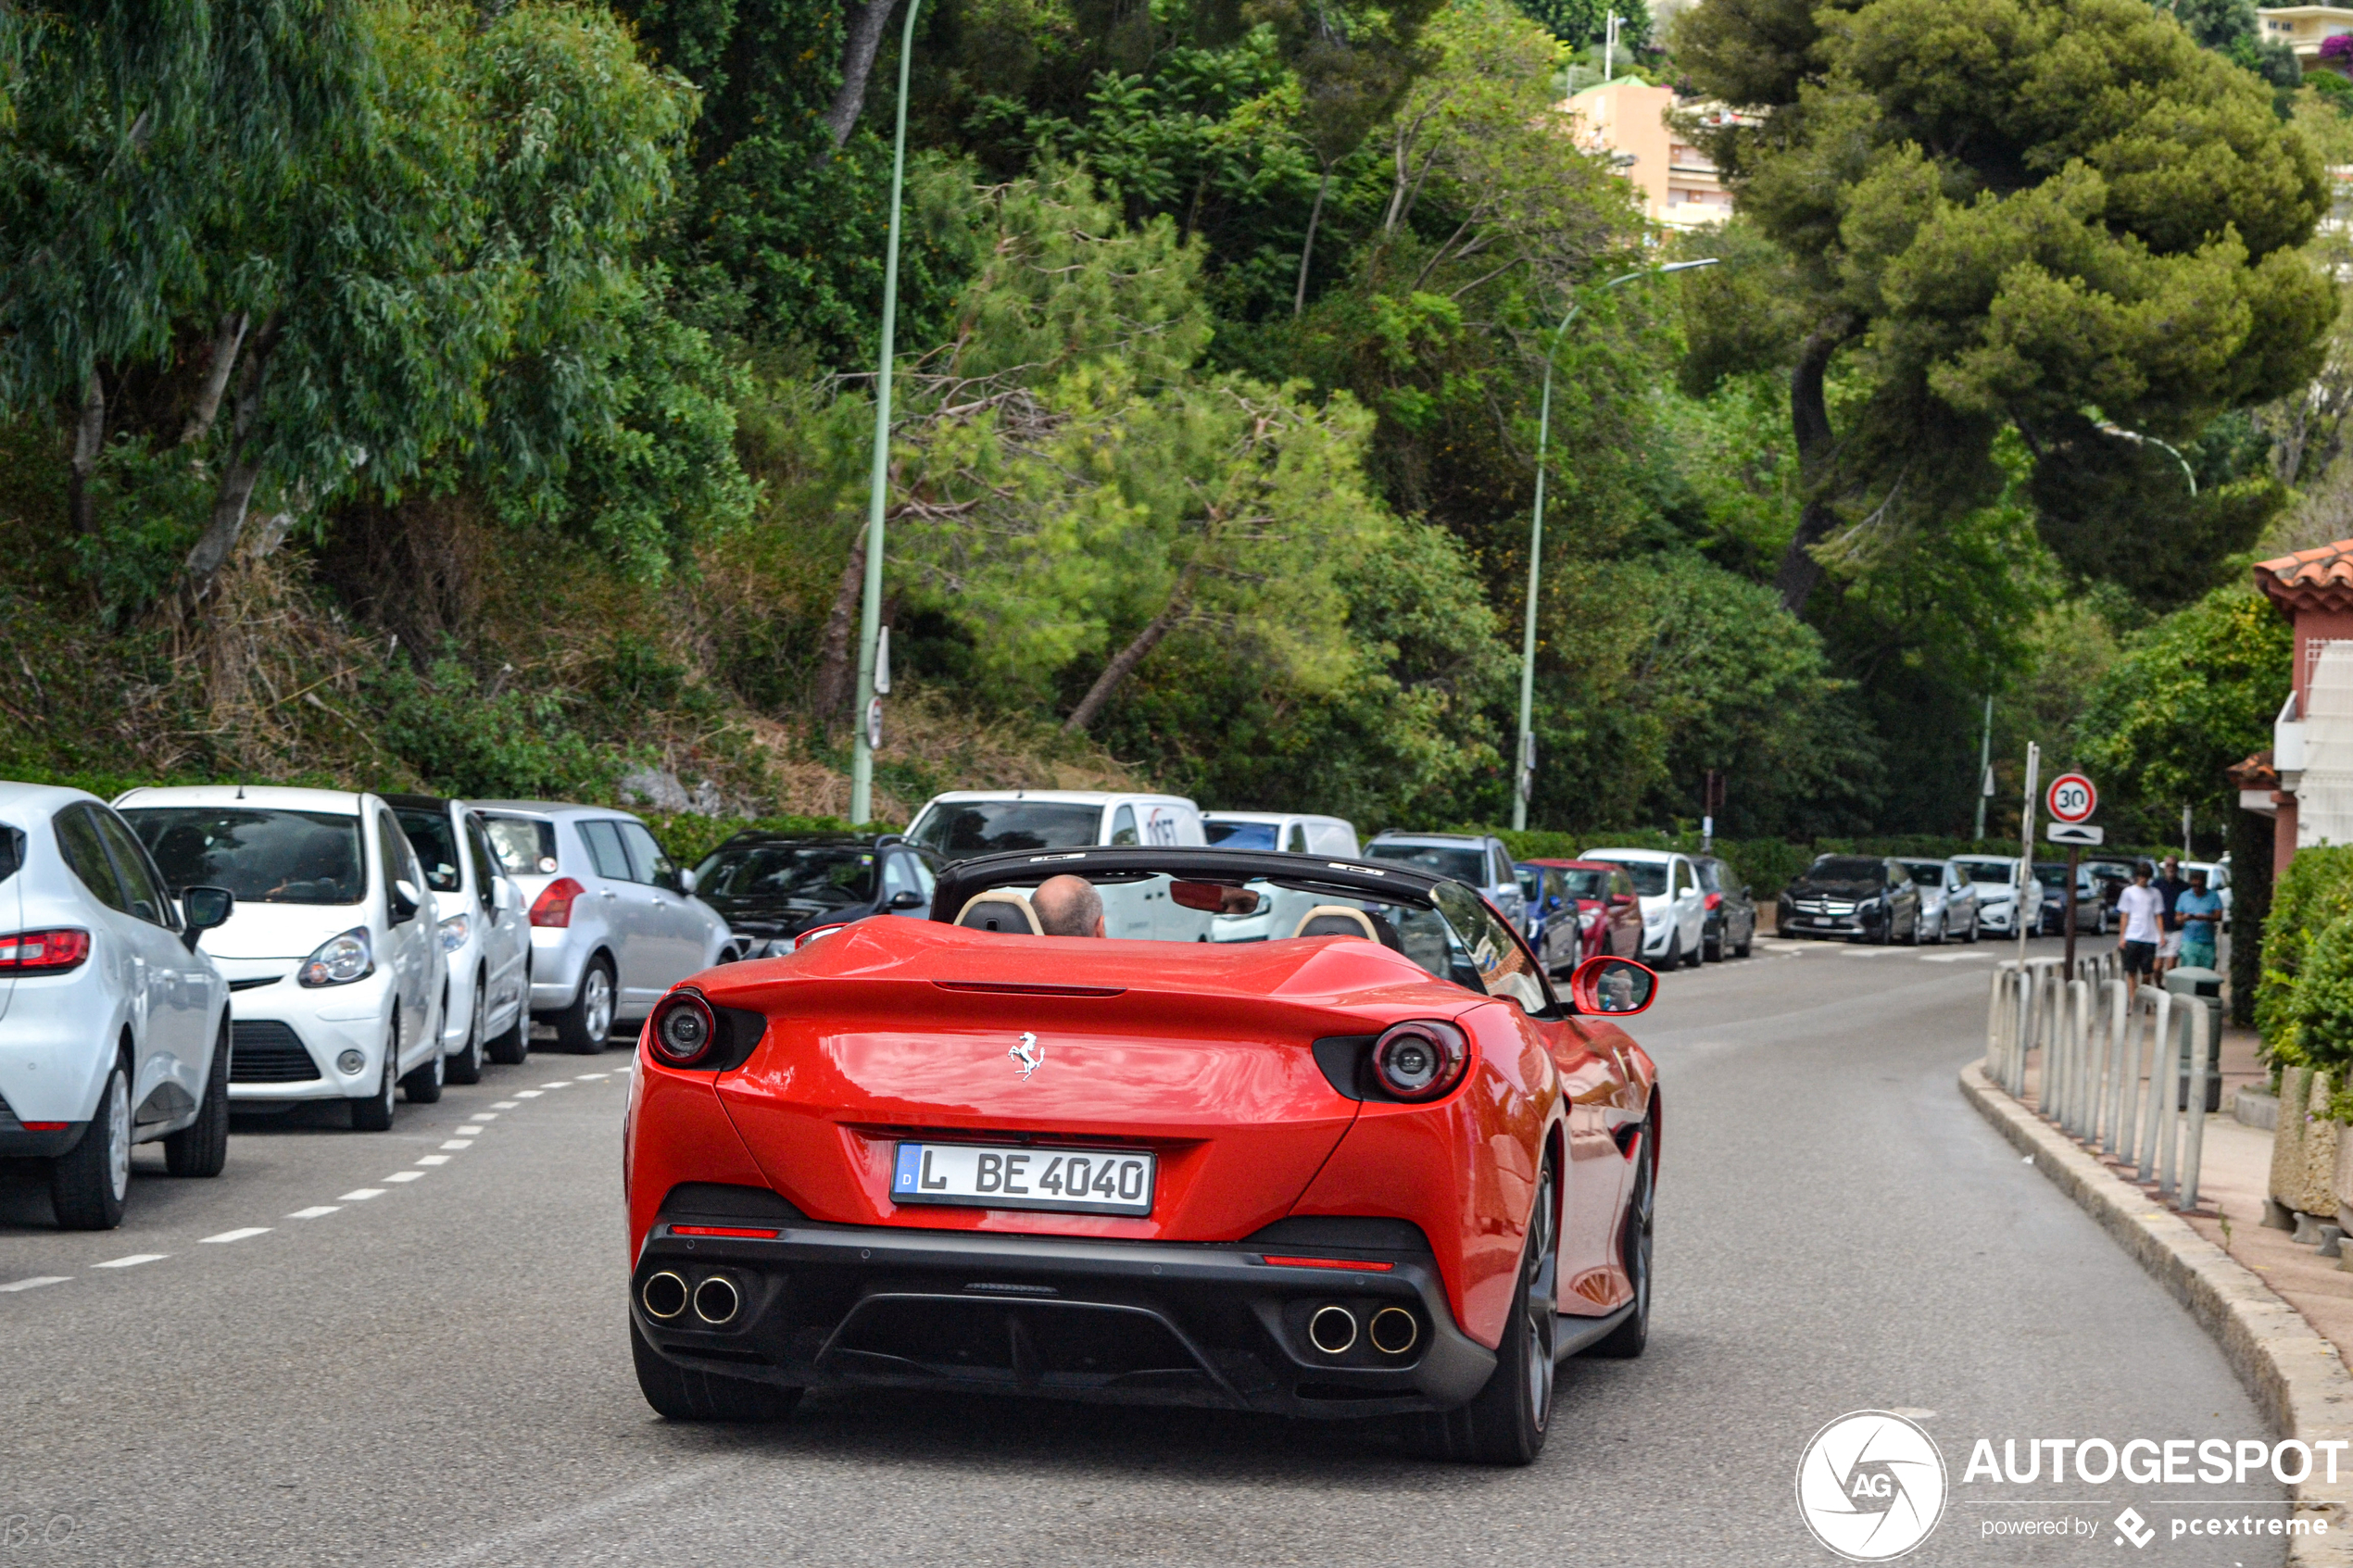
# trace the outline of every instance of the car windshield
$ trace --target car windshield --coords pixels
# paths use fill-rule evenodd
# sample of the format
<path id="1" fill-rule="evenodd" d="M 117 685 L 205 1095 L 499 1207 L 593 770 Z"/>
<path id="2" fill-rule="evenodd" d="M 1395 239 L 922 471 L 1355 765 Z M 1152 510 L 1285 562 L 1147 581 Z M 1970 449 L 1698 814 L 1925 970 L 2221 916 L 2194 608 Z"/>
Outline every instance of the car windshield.
<path id="1" fill-rule="evenodd" d="M 175 896 L 190 885 L 226 887 L 241 902 L 328 905 L 356 904 L 363 899 L 367 884 L 359 817 L 335 813 L 220 807 L 126 809 L 121 814 L 140 835 Z"/>
<path id="2" fill-rule="evenodd" d="M 1565 870 L 1559 872 L 1568 895 L 1579 898 L 1602 899 L 1608 896 L 1609 872 L 1592 870 Z"/>
<path id="3" fill-rule="evenodd" d="M 1276 850 L 1278 847 L 1279 824 L 1265 822 L 1205 821 L 1203 825 L 1207 842 L 1211 846 L 1244 850 Z"/>
<path id="4" fill-rule="evenodd" d="M 1102 810 L 1095 805 L 1028 801 L 935 802 L 910 834 L 914 841 L 950 860 L 1003 852 L 1095 847 Z"/>
<path id="5" fill-rule="evenodd" d="M 483 818 L 485 832 L 501 869 L 510 875 L 551 875 L 559 870 L 554 823 L 534 819 L 484 814 Z"/>
<path id="6" fill-rule="evenodd" d="M 877 856 L 869 848 L 853 845 L 769 844 L 721 848 L 706 859 L 696 870 L 696 895 L 715 904 L 788 904 L 812 909 L 833 909 L 873 902 L 876 893 Z"/>
<path id="7" fill-rule="evenodd" d="M 1486 884 L 1487 851 L 1481 847 L 1431 846 L 1377 842 L 1366 847 L 1367 859 L 1405 864 L 1476 886 Z"/>
<path id="8" fill-rule="evenodd" d="M 1869 858 L 1844 856 L 1824 856 L 1817 859 L 1806 874 L 1807 880 L 1829 883 L 1865 883 L 1877 884 L 1885 879 L 1882 862 Z"/>
<path id="9" fill-rule="evenodd" d="M 398 809 L 395 814 L 421 861 L 428 886 L 435 892 L 459 892 L 462 888 L 458 848 L 450 819 L 445 810 Z"/>
<path id="10" fill-rule="evenodd" d="M 1665 862 L 1628 860 L 1620 863 L 1631 879 L 1637 894 L 1643 897 L 1657 897 L 1667 894 L 1668 868 Z"/>

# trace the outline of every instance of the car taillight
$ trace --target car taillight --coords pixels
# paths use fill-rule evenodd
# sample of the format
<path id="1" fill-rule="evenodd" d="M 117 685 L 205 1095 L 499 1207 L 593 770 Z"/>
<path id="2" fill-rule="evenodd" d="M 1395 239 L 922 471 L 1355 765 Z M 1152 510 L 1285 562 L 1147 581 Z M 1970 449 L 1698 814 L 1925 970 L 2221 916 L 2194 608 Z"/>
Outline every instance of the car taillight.
<path id="1" fill-rule="evenodd" d="M 1704 899 L 1704 908 L 1711 911 L 1718 909 L 1722 902 L 1722 895 L 1718 893 L 1708 893 Z"/>
<path id="2" fill-rule="evenodd" d="M 708 1003 L 697 993 L 681 990 L 664 998 L 649 1020 L 646 1039 L 656 1058 L 668 1066 L 690 1067 L 709 1056 L 716 1045 L 716 1019 Z"/>
<path id="3" fill-rule="evenodd" d="M 76 968 L 87 959 L 92 946 L 88 931 L 69 928 L 0 935 L 0 971 L 11 973 L 63 972 Z"/>
<path id="4" fill-rule="evenodd" d="M 535 901 L 529 912 L 530 924 L 536 927 L 567 928 L 571 920 L 573 902 L 585 893 L 585 886 L 573 878 L 561 877 L 547 885 Z"/>
<path id="5" fill-rule="evenodd" d="M 1462 1079 L 1469 1058 L 1466 1039 L 1455 1025 L 1441 1021 L 1415 1021 L 1391 1026 L 1375 1043 L 1371 1057 L 1374 1073 L 1383 1088 L 1403 1101 L 1434 1100 L 1451 1091 Z"/>

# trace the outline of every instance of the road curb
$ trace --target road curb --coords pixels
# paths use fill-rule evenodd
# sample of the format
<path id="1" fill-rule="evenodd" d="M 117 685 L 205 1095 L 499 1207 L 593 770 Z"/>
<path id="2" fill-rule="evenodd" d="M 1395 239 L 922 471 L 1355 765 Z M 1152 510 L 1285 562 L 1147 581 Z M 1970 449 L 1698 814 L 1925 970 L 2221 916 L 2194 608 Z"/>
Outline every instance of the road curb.
<path id="1" fill-rule="evenodd" d="M 1973 1106 L 2187 1309 L 2219 1346 L 2233 1370 L 2281 1435 L 2309 1442 L 2353 1438 L 2353 1376 L 2330 1343 L 2250 1271 L 2008 1096 L 1986 1076 L 1982 1060 L 1962 1069 L 1958 1087 Z M 2331 1485 L 2321 1469 L 2313 1480 L 2289 1487 L 2296 1515 L 2327 1519 L 2327 1535 L 2287 1538 L 2286 1562 L 2316 1568 L 2353 1568 L 2353 1450 L 2342 1450 L 2337 1481 Z"/>

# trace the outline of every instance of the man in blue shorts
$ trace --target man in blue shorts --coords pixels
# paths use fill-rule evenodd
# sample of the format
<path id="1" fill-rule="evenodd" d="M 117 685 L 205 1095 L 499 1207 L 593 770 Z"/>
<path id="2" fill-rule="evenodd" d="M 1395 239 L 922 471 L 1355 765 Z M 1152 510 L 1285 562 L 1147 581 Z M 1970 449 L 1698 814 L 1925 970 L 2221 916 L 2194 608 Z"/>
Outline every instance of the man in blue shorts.
<path id="1" fill-rule="evenodd" d="M 2132 884 L 2121 891 L 2117 909 L 2125 924 L 2119 939 L 2130 991 L 2136 991 L 2139 980 L 2153 977 L 2156 957 L 2163 934 L 2161 928 L 2164 908 L 2163 897 L 2150 885 L 2150 869 L 2145 860 L 2135 864 Z"/>

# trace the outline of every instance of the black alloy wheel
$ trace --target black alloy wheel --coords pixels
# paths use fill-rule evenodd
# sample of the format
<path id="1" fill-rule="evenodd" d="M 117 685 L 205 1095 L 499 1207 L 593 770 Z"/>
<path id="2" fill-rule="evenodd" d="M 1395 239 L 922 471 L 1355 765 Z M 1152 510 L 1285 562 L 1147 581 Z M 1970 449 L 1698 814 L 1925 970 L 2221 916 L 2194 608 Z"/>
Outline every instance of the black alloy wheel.
<path id="1" fill-rule="evenodd" d="M 229 1134 L 228 1082 L 231 1073 L 232 1045 L 230 1021 L 224 1012 L 196 1120 L 190 1125 L 163 1138 L 167 1170 L 174 1177 L 209 1178 L 218 1176 L 224 1168 Z"/>
<path id="2" fill-rule="evenodd" d="M 1646 1119 L 1641 1130 L 1640 1165 L 1621 1231 L 1621 1261 L 1632 1289 L 1634 1310 L 1625 1321 L 1584 1353 L 1606 1359 L 1630 1359 L 1642 1355 L 1646 1346 L 1652 1295 L 1656 1160 L 1653 1122 Z"/>
<path id="3" fill-rule="evenodd" d="M 682 1369 L 661 1356 L 651 1346 L 633 1316 L 630 1324 L 633 1359 L 641 1391 L 649 1405 L 666 1420 L 683 1422 L 774 1423 L 786 1418 L 802 1397 L 803 1389 Z"/>
<path id="4" fill-rule="evenodd" d="M 447 1059 L 445 1069 L 447 1081 L 459 1085 L 474 1085 L 480 1082 L 484 1058 L 484 1044 L 483 1035 L 485 1003 L 485 983 L 479 971 L 472 985 L 472 1005 L 464 1049 L 460 1054 Z"/>
<path id="5" fill-rule="evenodd" d="M 1466 1405 L 1411 1419 L 1416 1446 L 1435 1459 L 1503 1466 L 1528 1466 L 1541 1453 L 1549 1429 L 1556 1377 L 1557 1344 L 1556 1179 L 1548 1155 L 1536 1196 L 1516 1288 L 1489 1382 Z"/>

